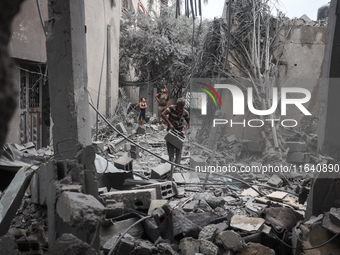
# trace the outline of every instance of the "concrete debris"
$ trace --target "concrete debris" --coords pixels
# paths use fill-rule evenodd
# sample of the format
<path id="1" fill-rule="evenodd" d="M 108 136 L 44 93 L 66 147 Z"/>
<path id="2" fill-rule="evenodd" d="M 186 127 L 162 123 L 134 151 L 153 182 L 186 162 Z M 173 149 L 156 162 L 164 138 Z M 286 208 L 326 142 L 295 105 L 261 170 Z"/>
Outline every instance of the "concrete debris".
<path id="1" fill-rule="evenodd" d="M 275 255 L 275 251 L 272 249 L 265 246 L 261 244 L 255 243 L 249 243 L 247 246 L 247 248 L 237 253 L 237 255 L 255 255 L 262 254 L 271 255 Z"/>
<path id="2" fill-rule="evenodd" d="M 22 159 L 38 166 L 32 176 L 29 189 L 23 189 L 14 210 L 7 213 L 11 218 L 3 230 L 3 234 L 10 233 L 0 238 L 0 246 L 10 250 L 5 254 L 17 254 L 28 250 L 34 254 L 41 254 L 49 248 L 48 254 L 75 254 L 79 250 L 83 254 L 107 254 L 115 245 L 114 254 L 194 254 L 214 255 L 223 254 L 275 254 L 274 249 L 279 255 L 295 253 L 289 246 L 297 247 L 295 254 L 302 254 L 301 249 L 323 244 L 319 240 L 327 241 L 340 231 L 340 210 L 335 206 L 317 217 L 304 218 L 306 208 L 305 201 L 313 180 L 313 175 L 306 173 L 289 174 L 277 173 L 269 175 L 265 173 L 238 171 L 245 168 L 258 169 L 264 168 L 261 159 L 262 145 L 260 141 L 243 141 L 234 135 L 223 135 L 216 144 L 217 148 L 214 158 L 214 165 L 233 165 L 237 171 L 217 176 L 210 174 L 204 184 L 208 172 L 200 171 L 191 171 L 174 167 L 173 181 L 167 180 L 172 166 L 147 153 L 134 144 L 130 144 L 113 132 L 105 135 L 103 141 L 93 141 L 93 146 L 81 149 L 75 159 L 47 161 L 46 156 L 50 150 L 38 150 L 35 156 L 31 146 L 9 146 L 6 160 L 0 160 L 0 164 L 19 165 Z M 164 137 L 168 135 L 163 126 L 152 125 L 146 121 L 144 127 L 132 125 L 120 120 L 119 129 L 138 144 L 167 160 L 167 155 Z M 308 141 L 296 141 L 291 136 L 286 145 L 288 161 L 294 162 L 291 167 L 305 167 L 309 169 L 317 164 Z M 184 143 L 181 164 L 196 169 L 203 169 L 210 161 L 213 150 L 205 142 L 201 144 L 192 143 L 192 149 Z M 340 238 L 336 238 L 328 244 L 318 249 L 325 254 L 330 253 L 337 254 L 338 248 L 335 244 Z M 2 194 L 1 203 L 9 191 L 10 181 L 0 189 Z M 134 225 L 117 244 L 118 237 L 133 225 Z M 12 180 L 15 175 L 9 172 L 2 176 Z M 135 223 L 146 215 L 151 217 L 137 224 Z M 30 150 L 30 161 L 25 158 Z M 272 236 L 280 238 L 286 245 Z"/>
<path id="3" fill-rule="evenodd" d="M 246 246 L 246 244 L 242 238 L 239 234 L 231 230 L 227 231 L 224 231 L 221 233 L 219 238 L 220 238 L 225 249 L 232 250 L 235 252 L 237 252 L 243 250 Z"/>
<path id="4" fill-rule="evenodd" d="M 108 199 L 112 199 L 118 202 L 124 202 L 124 205 L 129 208 L 139 210 L 137 209 L 147 210 L 149 209 L 151 201 L 157 199 L 157 196 L 156 189 L 152 188 L 149 189 L 135 190 L 118 191 L 114 191 L 102 194 L 101 197 L 105 202 Z"/>
<path id="5" fill-rule="evenodd" d="M 284 207 L 272 207 L 268 208 L 265 208 L 263 211 L 264 216 L 265 214 L 265 218 L 266 222 L 270 223 L 277 231 L 288 230 L 290 231 L 297 223 L 297 219 L 294 213 L 290 208 Z"/>
<path id="6" fill-rule="evenodd" d="M 264 224 L 265 220 L 261 218 L 253 218 L 241 215 L 234 215 L 231 219 L 230 227 L 237 229 L 250 233 L 258 231 L 262 226 Z"/>
<path id="7" fill-rule="evenodd" d="M 10 234 L 7 234 L 0 237 L 0 242 L 1 252 L 2 254 L 13 255 L 19 255 L 18 245 L 16 241 L 14 236 Z"/>
<path id="8" fill-rule="evenodd" d="M 77 255 L 81 254 L 92 255 L 96 255 L 97 253 L 90 245 L 82 241 L 75 236 L 71 234 L 62 234 L 56 241 L 54 245 L 51 249 L 47 254 L 50 255 L 62 255 L 66 254 L 71 255 Z"/>
<path id="9" fill-rule="evenodd" d="M 127 131 L 123 123 L 119 122 L 121 123 L 119 123 L 116 125 L 116 129 L 120 132 L 124 134 L 127 134 Z"/>
<path id="10" fill-rule="evenodd" d="M 199 253 L 200 249 L 200 241 L 191 237 L 185 237 L 187 238 L 183 238 L 180 242 L 179 249 L 180 249 L 182 254 L 185 255 L 190 255 L 194 254 Z"/>
<path id="11" fill-rule="evenodd" d="M 278 188 L 282 186 L 283 185 L 283 181 L 279 176 L 275 175 L 274 175 L 272 176 L 271 176 L 269 180 L 268 179 L 267 184 L 273 187 L 277 187 Z"/>
<path id="12" fill-rule="evenodd" d="M 216 236 L 218 229 L 218 227 L 214 224 L 210 224 L 212 225 L 208 225 L 203 228 L 202 227 L 201 233 L 200 231 L 198 238 L 200 239 L 204 239 L 213 242 Z"/>

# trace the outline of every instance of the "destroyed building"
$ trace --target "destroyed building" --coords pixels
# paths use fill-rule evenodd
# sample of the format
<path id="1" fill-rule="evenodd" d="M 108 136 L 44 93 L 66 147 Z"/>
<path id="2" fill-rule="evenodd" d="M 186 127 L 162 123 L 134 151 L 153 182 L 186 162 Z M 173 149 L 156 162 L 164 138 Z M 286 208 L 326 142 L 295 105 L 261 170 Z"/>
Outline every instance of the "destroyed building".
<path id="1" fill-rule="evenodd" d="M 26 16 L 38 11 L 49 24 L 40 22 L 36 14 L 34 23 L 24 26 L 19 19 L 14 21 L 18 29 L 13 34 L 18 40 L 9 48 L 14 52 L 16 85 L 20 86 L 20 103 L 3 150 L 0 163 L 2 173 L 0 211 L 0 254 L 182 254 L 186 255 L 211 254 L 307 254 L 311 250 L 317 254 L 339 254 L 340 213 L 338 195 L 338 134 L 332 119 L 336 113 L 330 109 L 336 102 L 336 83 L 319 83 L 321 76 L 337 77 L 337 66 L 335 61 L 340 55 L 336 48 L 340 27 L 335 11 L 340 7 L 340 2 L 333 0 L 327 35 L 326 27 L 305 18 L 296 20 L 297 24 L 290 32 L 282 63 L 282 71 L 292 78 L 307 76 L 313 81 L 305 84 L 314 99 L 305 107 L 316 115 L 326 110 L 325 118 L 317 128 L 289 130 L 282 132 L 288 164 L 275 165 L 264 164 L 263 141 L 246 129 L 214 129 L 199 143 L 193 139 L 199 131 L 194 124 L 185 140 L 167 131 L 151 117 L 145 127 L 137 126 L 134 115 L 129 119 L 123 114 L 112 121 L 107 119 L 115 104 L 128 108 L 127 102 L 117 102 L 118 87 L 108 88 L 110 82 L 118 84 L 116 66 L 106 61 L 108 71 L 101 72 L 105 58 L 118 60 L 116 46 L 119 29 L 115 22 L 115 14 L 125 8 L 131 9 L 131 2 L 107 1 L 102 15 L 103 7 L 84 1 L 49 1 L 49 15 L 47 19 L 47 0 L 38 9 L 37 2 L 29 0 L 23 3 L 21 15 Z M 167 160 L 166 141 L 183 148 L 181 168 Z M 103 81 L 101 106 L 97 108 L 86 95 L 99 90 L 98 77 Z M 34 45 L 35 49 L 16 51 L 25 44 L 31 46 L 30 36 L 40 42 L 45 40 L 44 27 L 47 32 L 47 55 L 42 52 L 45 44 Z M 96 114 L 100 120 L 95 142 L 91 128 Z M 332 95 L 325 99 L 318 98 L 322 86 L 326 86 Z M 335 174 L 323 179 L 315 176 L 325 168 Z M 98 45 L 106 45 L 113 47 L 106 50 L 107 56 L 98 54 Z M 106 25 L 91 22 L 104 15 Z M 52 104 L 45 117 L 42 103 Z M 225 111 L 216 111 L 221 117 L 232 106 L 224 103 Z M 29 29 L 39 29 L 39 37 L 34 37 Z M 230 167 L 217 173 L 218 164 Z M 226 93 L 221 95 L 223 102 L 231 101 Z M 295 112 L 292 116 L 302 121 L 301 113 Z M 314 55 L 315 61 L 307 64 L 309 55 Z M 91 37 L 91 31 L 103 35 Z M 281 168 L 269 174 L 270 169 Z M 262 169 L 255 173 L 251 169 Z M 94 37 L 103 39 L 100 43 Z"/>

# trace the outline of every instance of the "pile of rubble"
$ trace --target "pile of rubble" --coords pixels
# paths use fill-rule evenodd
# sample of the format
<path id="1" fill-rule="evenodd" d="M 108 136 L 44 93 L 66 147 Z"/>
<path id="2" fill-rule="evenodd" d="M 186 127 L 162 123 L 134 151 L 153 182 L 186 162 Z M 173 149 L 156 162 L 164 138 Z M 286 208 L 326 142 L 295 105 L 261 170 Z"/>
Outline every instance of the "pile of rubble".
<path id="1" fill-rule="evenodd" d="M 168 180 L 172 165 L 167 162 L 164 127 L 151 124 L 142 127 L 126 129 L 123 123 L 119 123 L 116 128 L 132 140 L 131 144 L 113 133 L 108 134 L 105 142 L 94 142 L 94 146 L 82 148 L 74 160 L 61 160 L 49 157 L 53 154 L 50 149 L 35 151 L 28 147 L 10 146 L 1 162 L 8 166 L 21 166 L 8 186 L 2 189 L 0 228 L 0 246 L 7 254 L 181 254 L 185 255 L 212 254 L 303 254 L 310 249 L 316 254 L 339 253 L 337 244 L 340 231 L 340 211 L 336 208 L 315 217 L 306 217 L 306 199 L 314 176 L 310 173 L 293 172 L 286 174 L 241 173 L 215 174 L 189 170 L 206 164 L 213 150 L 189 141 L 184 147 L 182 162 L 183 169 L 173 173 L 173 180 Z M 242 141 L 231 135 L 225 135 L 218 142 L 219 149 L 214 162 L 224 164 L 237 161 L 236 167 L 261 165 L 260 159 L 261 144 L 254 141 Z M 314 138 L 304 142 L 295 142 L 292 136 L 288 145 L 292 166 L 311 164 L 316 159 L 312 152 Z"/>

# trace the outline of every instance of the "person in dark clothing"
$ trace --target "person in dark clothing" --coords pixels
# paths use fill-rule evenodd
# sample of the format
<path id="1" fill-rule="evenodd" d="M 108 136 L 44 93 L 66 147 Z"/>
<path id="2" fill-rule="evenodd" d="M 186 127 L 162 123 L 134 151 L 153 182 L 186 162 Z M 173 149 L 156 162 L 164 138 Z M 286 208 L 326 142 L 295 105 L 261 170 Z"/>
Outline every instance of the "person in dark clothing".
<path id="1" fill-rule="evenodd" d="M 170 106 L 170 98 L 168 94 L 167 95 L 167 90 L 168 89 L 164 88 L 161 93 L 156 94 L 155 97 L 158 103 L 159 103 L 158 110 L 158 121 L 160 121 L 162 125 L 163 123 L 163 119 L 161 117 L 162 112 L 168 107 Z"/>
<path id="2" fill-rule="evenodd" d="M 183 98 L 179 98 L 176 103 L 176 105 L 173 105 L 164 110 L 161 115 L 163 119 L 167 122 L 168 126 L 167 130 L 171 129 L 172 130 L 176 130 L 183 136 L 188 128 L 190 127 L 190 120 L 189 113 L 188 111 L 184 109 L 185 103 L 185 99 Z M 169 157 L 169 161 L 173 162 L 175 153 L 176 155 L 175 163 L 180 164 L 181 158 L 182 148 L 177 148 L 173 145 L 171 143 L 167 142 L 167 149 Z M 186 124 L 185 128 L 184 126 L 184 121 L 185 119 Z"/>
<path id="3" fill-rule="evenodd" d="M 146 101 L 145 98 L 142 97 L 141 99 L 140 106 L 140 113 L 138 121 L 139 126 L 140 124 L 141 119 L 142 121 L 142 126 L 144 126 L 144 122 L 146 115 L 145 116 L 146 112 L 147 105 L 145 101 Z"/>

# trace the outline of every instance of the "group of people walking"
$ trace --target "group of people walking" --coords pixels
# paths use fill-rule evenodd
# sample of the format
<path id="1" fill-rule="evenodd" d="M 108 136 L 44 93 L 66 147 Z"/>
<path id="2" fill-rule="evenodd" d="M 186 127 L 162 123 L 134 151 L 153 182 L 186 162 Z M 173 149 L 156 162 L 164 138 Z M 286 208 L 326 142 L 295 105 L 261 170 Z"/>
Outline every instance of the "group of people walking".
<path id="1" fill-rule="evenodd" d="M 161 93 L 156 94 L 155 97 L 159 105 L 158 108 L 158 121 L 162 126 L 165 120 L 167 126 L 167 130 L 173 130 L 177 132 L 184 137 L 185 133 L 190 126 L 190 121 L 189 112 L 185 108 L 185 98 L 178 98 L 175 105 L 170 105 L 170 98 L 167 92 L 167 88 L 164 88 Z M 180 164 L 182 148 L 177 148 L 167 141 L 167 148 L 169 157 L 169 161 L 173 161 L 178 164 Z M 142 123 L 143 126 L 145 118 L 147 106 L 145 98 L 141 98 L 140 107 L 140 114 L 138 120 L 138 124 Z M 183 124 L 185 119 L 186 125 Z M 176 158 L 174 157 L 176 153 Z"/>

